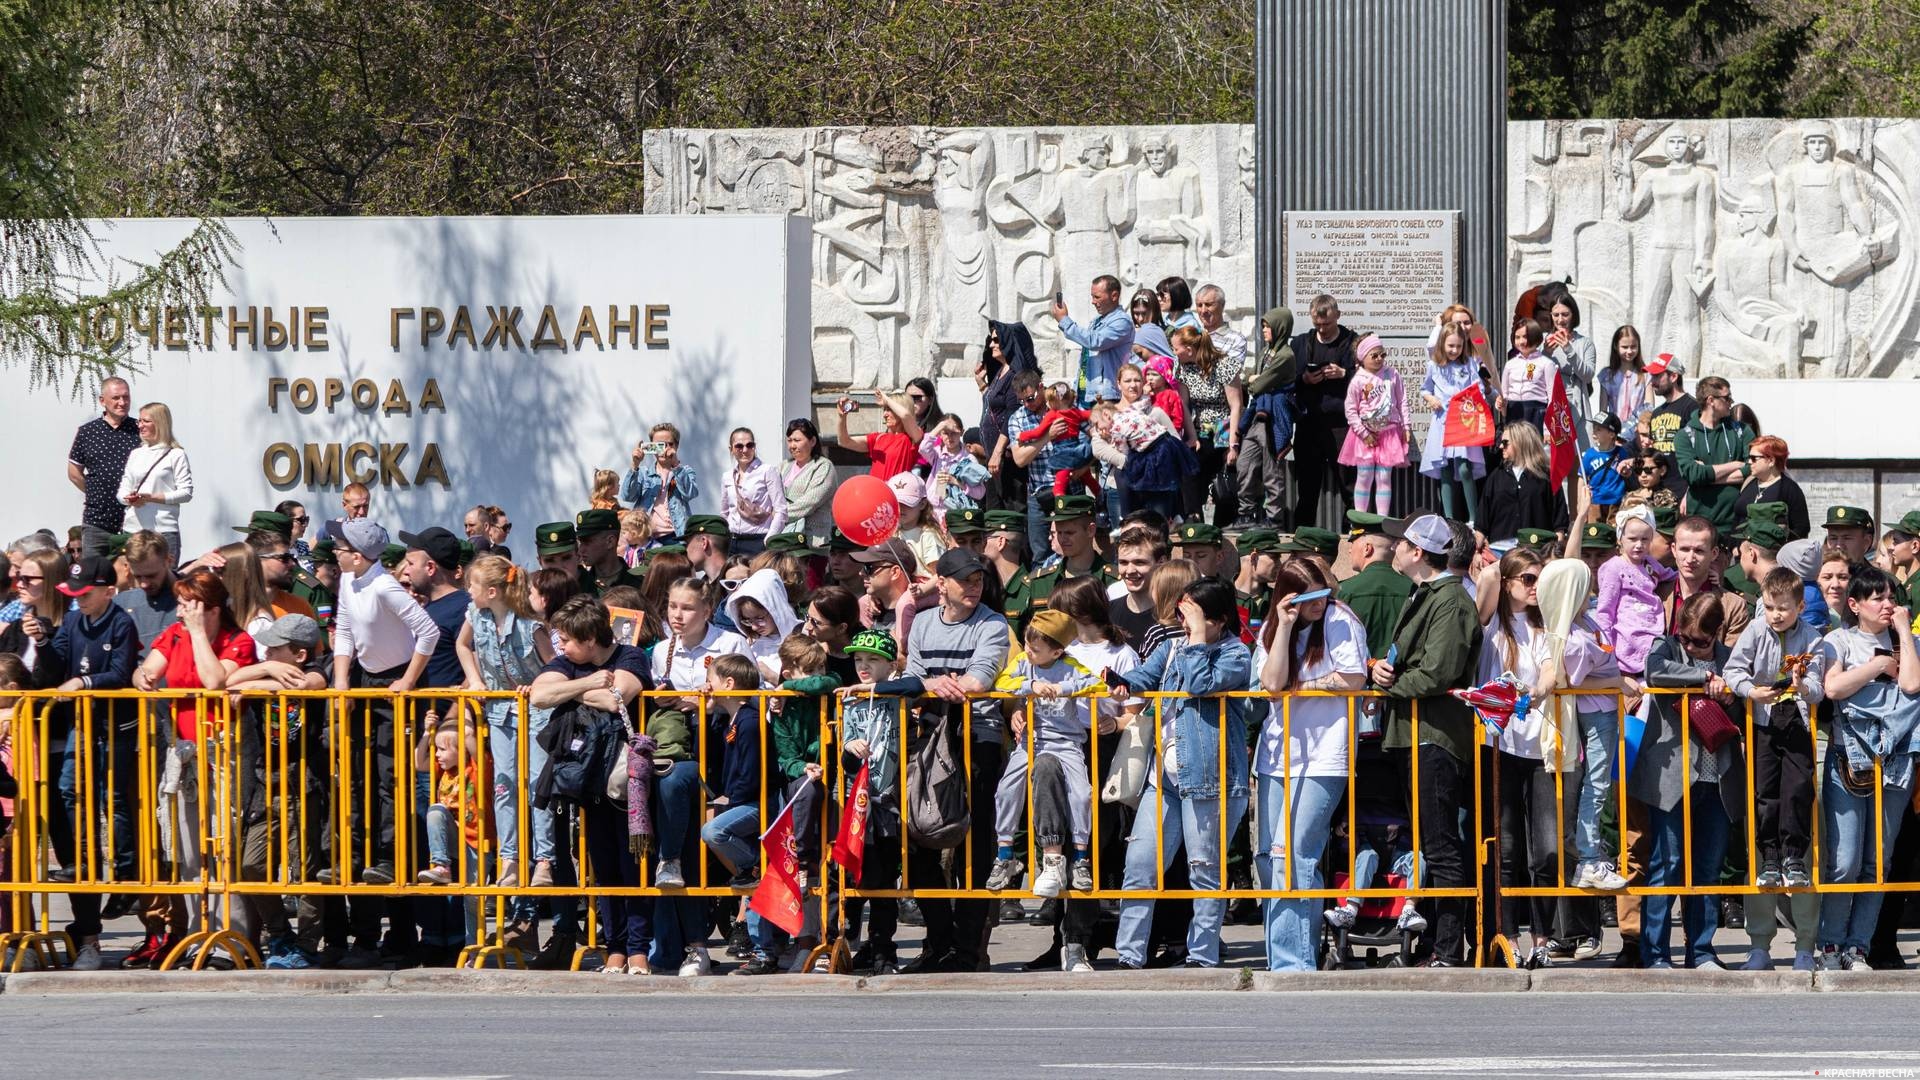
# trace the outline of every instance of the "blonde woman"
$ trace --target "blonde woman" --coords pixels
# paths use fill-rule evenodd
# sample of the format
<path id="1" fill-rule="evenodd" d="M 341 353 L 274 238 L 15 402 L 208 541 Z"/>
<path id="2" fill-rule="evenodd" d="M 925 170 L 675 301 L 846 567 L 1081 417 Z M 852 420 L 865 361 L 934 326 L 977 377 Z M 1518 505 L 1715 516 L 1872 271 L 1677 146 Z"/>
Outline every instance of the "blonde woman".
<path id="1" fill-rule="evenodd" d="M 1549 459 L 1538 427 L 1523 420 L 1506 424 L 1496 447 L 1501 460 L 1490 466 L 1482 488 L 1478 527 L 1491 540 L 1515 539 L 1522 528 L 1564 529 L 1569 515 L 1565 499 L 1550 482 Z"/>
<path id="2" fill-rule="evenodd" d="M 130 454 L 117 493 L 118 501 L 133 509 L 140 531 L 156 531 L 165 538 L 173 564 L 178 564 L 181 550 L 177 507 L 193 497 L 193 481 L 187 454 L 174 437 L 170 409 L 163 402 L 145 404 L 140 410 L 136 426 L 142 444 Z"/>

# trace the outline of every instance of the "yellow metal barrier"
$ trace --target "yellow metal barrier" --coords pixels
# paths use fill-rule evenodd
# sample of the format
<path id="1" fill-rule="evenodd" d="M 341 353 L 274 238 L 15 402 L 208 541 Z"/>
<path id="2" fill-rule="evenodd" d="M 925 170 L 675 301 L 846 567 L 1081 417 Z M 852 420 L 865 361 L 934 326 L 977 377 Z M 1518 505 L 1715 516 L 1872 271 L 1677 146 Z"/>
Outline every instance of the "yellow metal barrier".
<path id="1" fill-rule="evenodd" d="M 681 838 L 686 885 L 661 887 L 653 879 L 661 834 L 627 886 L 596 878 L 582 807 L 550 834 L 578 870 L 577 885 L 535 885 L 534 742 L 545 722 L 520 694 L 446 689 L 394 694 L 384 691 L 27 693 L 16 703 L 12 766 L 20 788 L 7 845 L 12 877 L 0 882 L 12 929 L 0 937 L 13 969 L 71 963 L 76 942 L 52 926 L 49 895 L 60 892 L 89 907 L 114 894 L 166 898 L 173 941 L 161 965 L 204 967 L 218 951 L 243 968 L 261 963 L 255 942 L 269 926 L 291 931 L 286 902 L 298 901 L 303 927 L 322 902 L 392 896 L 458 898 L 469 923 L 461 965 L 524 966 L 529 958 L 509 941 L 509 927 L 535 901 L 587 901 L 584 936 L 570 962 L 577 969 L 607 951 L 593 900 L 746 897 L 751 891 L 721 881 L 698 835 L 701 807 Z M 1168 838 L 1156 829 L 1157 872 L 1151 889 L 1115 887 L 1102 826 L 1122 809 L 1101 801 L 1097 768 L 1089 814 L 1093 889 L 1062 892 L 1070 900 L 1394 899 L 1474 901 L 1475 964 L 1492 951 L 1513 964 L 1513 945 L 1482 930 L 1500 899 L 1606 895 L 1569 886 L 1565 825 L 1556 831 L 1557 882 L 1549 886 L 1498 883 L 1498 829 L 1485 820 L 1481 792 L 1499 786 L 1476 754 L 1471 764 L 1471 884 L 1439 888 L 1426 882 L 1419 754 L 1409 753 L 1407 794 L 1414 869 L 1406 886 L 1357 888 L 1361 788 L 1357 752 L 1350 752 L 1345 788 L 1348 887 L 1233 889 L 1226 882 L 1230 836 L 1228 799 L 1218 799 L 1218 889 L 1167 888 Z M 971 824 L 938 881 L 916 878 L 906 793 L 916 700 L 892 698 L 898 855 L 898 886 L 865 888 L 817 862 L 808 867 L 808 904 L 818 903 L 818 943 L 806 964 L 845 969 L 844 903 L 899 899 L 984 901 L 1036 895 L 1018 888 L 987 892 L 979 853 L 993 848 L 991 807 L 975 805 L 1001 778 L 973 776 L 976 709 L 1017 714 L 1028 766 L 1025 782 L 1026 866 L 1039 868 L 1033 776 L 1039 745 L 1032 695 L 976 693 L 955 711 Z M 646 692 L 636 704 L 641 732 L 667 708 L 691 720 L 691 763 L 706 792 L 722 783 L 712 710 L 746 698 L 756 709 L 761 758 L 757 832 L 772 823 L 790 782 L 775 773 L 774 706 L 800 697 L 784 691 Z M 842 756 L 845 695 L 816 700 L 821 798 L 815 828 L 823 861 L 851 778 Z M 1726 886 L 1692 880 L 1691 769 L 1685 764 L 1684 884 L 1620 889 L 1629 896 L 1804 892 L 1758 886 L 1754 814 L 1746 817 L 1747 881 Z M 1252 690 L 1212 697 L 1223 735 L 1229 700 L 1272 701 L 1283 747 L 1290 744 L 1295 700 L 1343 698 L 1349 746 L 1358 750 L 1358 709 L 1373 691 L 1266 694 Z M 429 716 L 456 733 L 452 775 L 478 779 L 453 785 L 450 805 L 434 798 L 442 771 L 425 745 Z M 1812 868 L 1816 893 L 1920 890 L 1917 883 L 1875 880 L 1830 885 L 1819 882 L 1820 765 L 1815 761 Z M 424 823 L 442 805 L 453 832 L 446 885 L 420 879 L 429 864 Z M 1143 694 L 1135 723 L 1153 723 L 1152 761 L 1161 759 L 1168 694 Z M 1625 704 L 1618 692 L 1559 692 L 1612 697 L 1620 720 L 1617 761 L 1626 760 Z M 1122 737 L 1094 727 L 1086 747 L 1087 762 L 1098 767 L 1103 741 Z M 1876 765 L 1874 850 L 1883 853 L 1880 776 Z M 1625 828 L 1629 801 L 1618 769 L 1611 796 Z M 1220 739 L 1217 763 L 1224 788 L 1231 753 L 1249 753 Z M 491 759 L 495 733 L 512 747 L 508 768 Z M 1289 841 L 1275 877 L 1293 881 L 1294 847 Z M 1556 804 L 1566 813 L 1569 776 L 1555 773 Z M 501 837 L 509 824 L 516 844 L 511 860 L 500 859 Z M 1682 761 L 1688 763 L 1692 741 L 1682 700 Z M 1258 813 L 1252 767 L 1248 767 L 1249 817 Z M 1292 836 L 1290 801 L 1275 836 Z M 1412 711 L 1413 743 L 1421 742 L 1417 701 Z M 1754 769 L 1749 755 L 1744 777 L 1750 801 Z M 184 712 L 192 739 L 175 729 Z"/>

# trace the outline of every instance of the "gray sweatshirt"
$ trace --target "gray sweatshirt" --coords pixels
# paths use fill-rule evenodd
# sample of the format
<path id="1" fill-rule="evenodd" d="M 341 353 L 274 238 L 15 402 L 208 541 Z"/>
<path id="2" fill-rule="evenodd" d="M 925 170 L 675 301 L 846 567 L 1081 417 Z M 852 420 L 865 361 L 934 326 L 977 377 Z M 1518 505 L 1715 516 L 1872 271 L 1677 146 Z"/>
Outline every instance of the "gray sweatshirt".
<path id="1" fill-rule="evenodd" d="M 1821 636 L 1797 618 L 1784 635 L 1774 632 L 1760 616 L 1746 626 L 1730 652 L 1722 675 L 1731 691 L 1742 698 L 1750 698 L 1755 690 L 1771 687 L 1780 675 L 1783 655 L 1813 654 L 1799 691 L 1781 704 L 1794 705 L 1801 725 L 1811 726 L 1810 713 L 1824 698 L 1824 665 L 1820 648 Z M 1784 719 L 1788 711 L 1749 703 L 1756 728 L 1770 725 L 1776 712 Z"/>

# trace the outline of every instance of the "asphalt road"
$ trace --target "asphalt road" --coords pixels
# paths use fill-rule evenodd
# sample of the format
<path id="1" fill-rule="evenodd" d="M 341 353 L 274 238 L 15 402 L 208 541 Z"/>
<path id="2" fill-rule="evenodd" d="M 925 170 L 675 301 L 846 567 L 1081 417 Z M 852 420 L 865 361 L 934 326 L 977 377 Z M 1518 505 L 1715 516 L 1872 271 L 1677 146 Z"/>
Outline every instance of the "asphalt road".
<path id="1" fill-rule="evenodd" d="M 1757 996 L 1372 993 L 1075 993 L 588 997 L 584 996 L 492 997 L 415 994 L 274 997 L 246 995 L 0 996 L 0 1077 L 66 1078 L 340 1077 L 382 1080 L 720 1076 L 1060 1080 L 1082 1077 L 1526 1077 L 1714 1080 L 1756 1077 L 1920 1076 L 1920 1040 L 1913 1035 L 1914 998 L 1908 994 L 1826 993 Z"/>

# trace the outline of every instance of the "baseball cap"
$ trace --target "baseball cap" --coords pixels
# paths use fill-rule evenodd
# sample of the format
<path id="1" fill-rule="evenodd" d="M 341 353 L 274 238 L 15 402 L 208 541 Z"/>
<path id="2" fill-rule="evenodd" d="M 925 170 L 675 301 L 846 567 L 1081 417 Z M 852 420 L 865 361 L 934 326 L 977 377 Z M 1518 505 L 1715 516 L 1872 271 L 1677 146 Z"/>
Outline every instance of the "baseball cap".
<path id="1" fill-rule="evenodd" d="M 926 498 L 926 486 L 919 476 L 910 472 L 904 472 L 895 475 L 886 482 L 902 507 L 916 507 L 922 505 Z"/>
<path id="2" fill-rule="evenodd" d="M 295 612 L 280 616 L 260 632 L 252 635 L 256 644 L 262 647 L 290 645 L 312 648 L 320 638 L 319 622 L 309 616 Z"/>
<path id="3" fill-rule="evenodd" d="M 402 531 L 398 537 L 408 550 L 422 550 L 442 568 L 450 571 L 460 565 L 460 541 L 447 529 L 440 527 L 431 527 L 417 534 Z"/>
<path id="4" fill-rule="evenodd" d="M 1604 428 L 1617 435 L 1621 433 L 1622 427 L 1620 419 L 1612 413 L 1603 411 L 1592 416 L 1589 421 L 1591 426 Z"/>
<path id="5" fill-rule="evenodd" d="M 889 661 L 897 659 L 897 646 L 890 634 L 880 629 L 866 629 L 854 635 L 844 650 L 848 654 L 861 653 L 880 657 Z"/>
<path id="6" fill-rule="evenodd" d="M 57 590 L 64 595 L 71 597 L 83 595 L 95 586 L 110 586 L 116 584 L 117 577 L 112 558 L 107 556 L 85 556 L 71 564 L 66 579 L 56 585 Z"/>
<path id="7" fill-rule="evenodd" d="M 1660 353 L 1646 365 L 1646 372 L 1650 375 L 1657 375 L 1667 373 L 1683 376 L 1685 372 L 1684 364 L 1670 353 Z"/>
<path id="8" fill-rule="evenodd" d="M 864 564 L 898 564 L 904 567 L 909 574 L 917 572 L 919 568 L 919 561 L 913 549 L 904 541 L 897 538 L 892 538 L 879 544 L 853 553 L 851 557 L 857 562 Z"/>
<path id="9" fill-rule="evenodd" d="M 1454 540 L 1454 531 L 1445 519 L 1436 514 L 1427 514 L 1404 523 L 1390 520 L 1382 525 L 1389 530 L 1388 535 L 1406 540 L 1421 550 L 1431 554 L 1444 554 L 1451 550 Z"/>
<path id="10" fill-rule="evenodd" d="M 979 555 L 966 548 L 953 548 L 942 554 L 935 567 L 935 571 L 938 576 L 946 578 L 964 578 L 976 573 L 985 573 L 988 567 Z"/>
<path id="11" fill-rule="evenodd" d="M 332 519 L 327 522 L 325 533 L 339 544 L 343 544 L 362 556 L 371 560 L 378 559 L 389 543 L 389 535 L 384 528 L 369 518 Z"/>

